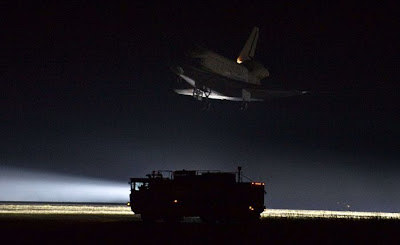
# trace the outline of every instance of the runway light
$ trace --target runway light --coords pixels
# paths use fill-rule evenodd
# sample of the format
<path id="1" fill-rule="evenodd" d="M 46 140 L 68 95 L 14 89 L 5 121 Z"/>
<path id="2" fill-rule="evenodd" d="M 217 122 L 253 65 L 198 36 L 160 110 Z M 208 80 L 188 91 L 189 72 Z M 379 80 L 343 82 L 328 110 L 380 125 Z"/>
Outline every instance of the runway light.
<path id="1" fill-rule="evenodd" d="M 317 218 L 338 219 L 400 219 L 400 213 L 369 212 L 347 211 L 316 210 L 300 210 L 278 209 L 266 209 L 261 213 L 261 217 L 265 218 L 270 217 L 278 217 L 293 218 Z"/>
<path id="2" fill-rule="evenodd" d="M 254 211 L 254 208 L 251 206 L 249 206 L 249 210 Z"/>
<path id="3" fill-rule="evenodd" d="M 176 203 L 178 203 L 178 200 L 175 199 L 173 202 Z"/>
<path id="4" fill-rule="evenodd" d="M 126 204 L 127 206 L 131 206 L 130 202 L 127 202 Z"/>

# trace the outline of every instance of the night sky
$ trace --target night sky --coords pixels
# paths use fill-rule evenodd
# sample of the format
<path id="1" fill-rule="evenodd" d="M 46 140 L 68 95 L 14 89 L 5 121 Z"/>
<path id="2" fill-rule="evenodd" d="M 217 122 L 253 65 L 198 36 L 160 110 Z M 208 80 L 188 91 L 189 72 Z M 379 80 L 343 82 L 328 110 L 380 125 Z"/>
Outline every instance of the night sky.
<path id="1" fill-rule="evenodd" d="M 141 177 L 155 169 L 217 169 L 233 171 L 240 165 L 245 175 L 255 180 L 265 181 L 267 190 L 266 205 L 272 208 L 288 208 L 344 210 L 347 203 L 354 210 L 400 212 L 399 113 L 399 21 L 394 6 L 380 4 L 372 5 L 315 5 L 286 3 L 261 5 L 250 1 L 231 1 L 225 4 L 133 5 L 128 2 L 106 5 L 82 3 L 78 4 L 47 3 L 3 5 L 6 13 L 2 16 L 0 47 L 0 170 L 33 171 L 125 182 L 131 177 Z M 312 91 L 310 95 L 251 104 L 246 112 L 238 111 L 240 103 L 215 101 L 215 112 L 201 111 L 201 105 L 192 98 L 174 94 L 172 90 L 176 77 L 167 67 L 190 46 L 200 44 L 231 59 L 236 59 L 253 26 L 261 28 L 255 59 L 268 67 L 272 77 L 263 83 L 285 88 Z"/>

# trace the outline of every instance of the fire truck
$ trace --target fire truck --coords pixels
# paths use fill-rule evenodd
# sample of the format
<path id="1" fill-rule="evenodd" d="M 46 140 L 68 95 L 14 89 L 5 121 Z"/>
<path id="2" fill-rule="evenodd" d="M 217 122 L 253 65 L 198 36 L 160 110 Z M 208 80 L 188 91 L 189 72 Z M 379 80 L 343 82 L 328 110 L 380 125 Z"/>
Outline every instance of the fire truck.
<path id="1" fill-rule="evenodd" d="M 157 220 L 163 220 L 167 222 L 178 222 L 184 217 L 200 217 L 203 221 L 212 223 L 219 222 L 246 221 L 256 221 L 260 219 L 260 214 L 265 208 L 264 204 L 265 186 L 264 182 L 257 182 L 251 181 L 245 182 L 241 181 L 243 177 L 240 166 L 237 172 L 227 172 L 202 170 L 154 171 L 145 178 L 130 178 L 131 193 L 130 194 L 130 206 L 132 211 L 136 214 L 140 214 L 143 222 L 153 222 Z"/>

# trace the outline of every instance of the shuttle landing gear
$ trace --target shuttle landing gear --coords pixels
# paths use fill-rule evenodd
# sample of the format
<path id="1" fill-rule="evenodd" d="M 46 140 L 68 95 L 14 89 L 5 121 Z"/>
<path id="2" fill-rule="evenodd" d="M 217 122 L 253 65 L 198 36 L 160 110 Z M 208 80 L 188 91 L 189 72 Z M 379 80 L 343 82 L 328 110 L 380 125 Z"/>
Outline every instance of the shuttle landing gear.
<path id="1" fill-rule="evenodd" d="M 209 97 L 211 93 L 211 90 L 205 87 L 202 88 L 204 89 L 194 88 L 193 91 L 193 97 L 197 100 L 202 101 L 203 105 L 202 110 L 206 110 L 208 111 L 212 109 L 212 105 L 210 101 L 209 102 Z"/>
<path id="2" fill-rule="evenodd" d="M 248 102 L 247 101 L 243 101 L 241 105 L 240 110 L 242 110 L 243 111 L 248 109 Z"/>
<path id="3" fill-rule="evenodd" d="M 200 101 L 201 99 L 202 101 L 203 93 L 204 95 L 203 91 L 197 88 L 194 88 L 193 91 L 193 96 L 195 99 Z"/>
<path id="4" fill-rule="evenodd" d="M 204 87 L 203 89 L 195 88 L 193 90 L 193 97 L 198 100 L 202 100 L 204 98 L 208 99 L 209 95 L 211 94 L 211 90 L 207 88 Z"/>
<path id="5" fill-rule="evenodd" d="M 251 93 L 248 91 L 244 89 L 242 89 L 242 104 L 240 108 L 240 110 L 247 110 L 248 106 L 248 102 L 249 102 L 251 97 Z"/>
<path id="6" fill-rule="evenodd" d="M 214 108 L 213 107 L 211 103 L 207 97 L 206 97 L 203 102 L 203 105 L 202 110 L 206 111 L 210 111 Z"/>

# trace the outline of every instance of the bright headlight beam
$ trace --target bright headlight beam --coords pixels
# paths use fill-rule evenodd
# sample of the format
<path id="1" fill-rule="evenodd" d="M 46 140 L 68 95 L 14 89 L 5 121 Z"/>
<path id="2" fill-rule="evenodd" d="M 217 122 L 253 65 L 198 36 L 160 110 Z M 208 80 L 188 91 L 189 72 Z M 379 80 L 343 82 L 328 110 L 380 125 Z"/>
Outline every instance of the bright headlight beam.
<path id="1" fill-rule="evenodd" d="M 54 173 L 33 171 L 23 170 L 11 168 L 2 168 L 0 172 L 0 201 L 19 201 L 42 202 L 95 202 L 118 203 L 126 203 L 129 198 L 129 184 L 122 182 L 116 182 L 93 178 L 78 177 Z"/>

